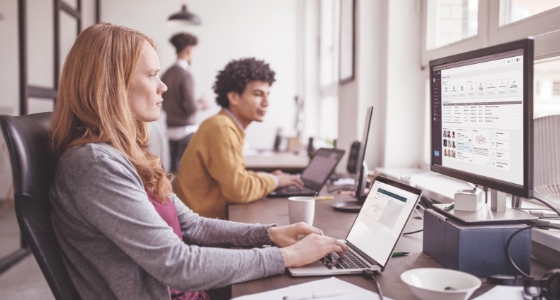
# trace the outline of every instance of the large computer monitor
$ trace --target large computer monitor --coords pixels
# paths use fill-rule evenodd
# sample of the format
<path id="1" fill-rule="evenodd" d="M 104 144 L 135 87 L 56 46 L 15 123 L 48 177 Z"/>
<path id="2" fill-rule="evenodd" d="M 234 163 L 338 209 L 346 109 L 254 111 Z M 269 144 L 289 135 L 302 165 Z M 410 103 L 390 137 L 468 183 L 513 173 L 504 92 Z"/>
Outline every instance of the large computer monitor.
<path id="1" fill-rule="evenodd" d="M 357 201 L 341 202 L 334 203 L 333 206 L 336 210 L 359 212 L 364 201 L 367 196 L 365 189 L 367 181 L 368 171 L 367 166 L 365 162 L 365 155 L 367 147 L 367 143 L 369 134 L 373 111 L 373 106 L 371 106 L 367 109 L 365 122 L 362 139 L 360 143 L 360 147 L 357 156 L 356 163 L 360 171 L 358 175 L 355 196 L 358 200 Z"/>
<path id="2" fill-rule="evenodd" d="M 516 196 L 525 197 L 532 197 L 533 191 L 533 79 L 534 43 L 532 38 L 508 43 L 452 56 L 430 61 L 431 105 L 431 170 L 446 175 Z"/>

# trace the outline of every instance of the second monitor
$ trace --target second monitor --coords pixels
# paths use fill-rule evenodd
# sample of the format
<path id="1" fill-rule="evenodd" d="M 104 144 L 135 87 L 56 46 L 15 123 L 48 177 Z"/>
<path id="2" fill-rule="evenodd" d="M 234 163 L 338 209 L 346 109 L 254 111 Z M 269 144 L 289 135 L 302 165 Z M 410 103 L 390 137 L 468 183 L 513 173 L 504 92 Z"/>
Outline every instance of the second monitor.
<path id="1" fill-rule="evenodd" d="M 359 212 L 367 196 L 367 194 L 365 190 L 367 181 L 368 171 L 367 165 L 365 163 L 365 155 L 372 117 L 373 111 L 373 106 L 369 106 L 367 110 L 366 115 L 365 124 L 363 132 L 363 136 L 360 144 L 360 148 L 358 152 L 356 162 L 357 166 L 360 170 L 357 180 L 357 185 L 355 193 L 355 197 L 357 198 L 357 201 L 343 202 L 338 202 L 333 204 L 334 209 L 342 211 Z"/>

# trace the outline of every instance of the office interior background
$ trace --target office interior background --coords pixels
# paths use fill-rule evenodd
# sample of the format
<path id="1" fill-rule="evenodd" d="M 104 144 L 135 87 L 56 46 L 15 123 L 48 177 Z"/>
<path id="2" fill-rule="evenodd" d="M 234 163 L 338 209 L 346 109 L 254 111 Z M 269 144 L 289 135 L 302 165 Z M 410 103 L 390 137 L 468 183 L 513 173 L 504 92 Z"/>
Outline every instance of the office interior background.
<path id="1" fill-rule="evenodd" d="M 352 142 L 361 139 L 366 107 L 374 105 L 374 111 L 366 158 L 369 168 L 402 169 L 429 169 L 430 131 L 428 64 L 430 60 L 532 36 L 535 38 L 534 93 L 534 118 L 560 113 L 560 0 L 355 0 L 353 48 L 353 79 L 340 83 L 340 50 L 342 46 L 340 14 L 343 2 L 352 0 L 186 0 L 188 10 L 201 18 L 202 25 L 168 25 L 167 18 L 178 10 L 185 1 L 175 0 L 154 1 L 146 0 L 99 0 L 99 12 L 95 0 L 62 0 L 68 7 L 81 10 L 82 30 L 95 23 L 97 12 L 100 20 L 136 29 L 154 38 L 163 72 L 176 61 L 175 51 L 168 40 L 175 32 L 186 31 L 199 37 L 199 44 L 195 47 L 191 69 L 196 80 L 196 94 L 208 100 L 210 107 L 197 116 L 200 121 L 219 111 L 212 88 L 216 74 L 232 59 L 254 57 L 267 61 L 276 73 L 276 81 L 271 88 L 270 105 L 264 122 L 251 124 L 247 130 L 246 144 L 253 149 L 272 150 L 277 129 L 281 128 L 283 137 L 300 137 L 302 148 L 312 136 L 318 144 L 331 144 L 335 139 L 337 147 L 348 150 Z M 26 0 L 28 84 L 54 89 L 54 7 L 59 0 Z M 18 25 L 18 0 L 1 0 L 0 5 L 0 114 L 20 115 Z M 3 140 L 0 161 L 0 259 L 19 247 L 19 235 L 13 210 L 10 164 Z M 17 265 L 0 276 L 0 286 L 21 277 L 15 288 L 0 288 L 0 298 L 26 295 L 24 290 L 30 286 L 25 280 L 33 281 L 46 292 L 50 292 L 37 267 L 33 269 L 37 274 L 9 275 L 19 271 Z M 68 13 L 60 11 L 60 68 L 77 35 L 76 22 Z M 28 114 L 53 110 L 54 99 L 29 98 Z M 295 97 L 303 101 L 303 111 L 298 118 Z M 337 170 L 343 172 L 346 166 L 344 158 Z"/>

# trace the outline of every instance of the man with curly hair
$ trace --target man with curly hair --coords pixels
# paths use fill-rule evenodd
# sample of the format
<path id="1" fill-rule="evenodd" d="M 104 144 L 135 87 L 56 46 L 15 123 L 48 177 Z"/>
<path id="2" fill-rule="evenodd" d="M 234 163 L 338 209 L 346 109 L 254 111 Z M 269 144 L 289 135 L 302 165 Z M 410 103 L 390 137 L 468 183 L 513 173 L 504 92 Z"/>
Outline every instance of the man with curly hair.
<path id="1" fill-rule="evenodd" d="M 251 58 L 232 61 L 218 74 L 213 88 L 217 96 L 217 102 L 223 109 L 216 115 L 203 122 L 192 138 L 180 162 L 174 187 L 175 191 L 188 207 L 202 216 L 214 218 L 227 219 L 227 203 L 248 203 L 262 198 L 278 187 L 293 185 L 300 188 L 304 185 L 298 177 L 278 171 L 271 173 L 258 173 L 246 170 L 242 150 L 247 126 L 254 121 L 262 122 L 267 111 L 270 87 L 275 80 L 275 74 L 265 62 Z"/>

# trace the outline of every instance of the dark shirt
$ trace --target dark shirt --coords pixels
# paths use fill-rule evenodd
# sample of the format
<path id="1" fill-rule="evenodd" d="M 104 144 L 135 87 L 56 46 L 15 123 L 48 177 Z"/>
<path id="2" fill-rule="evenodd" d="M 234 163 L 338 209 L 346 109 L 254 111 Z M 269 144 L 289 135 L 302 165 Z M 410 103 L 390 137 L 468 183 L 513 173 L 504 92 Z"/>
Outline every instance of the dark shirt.
<path id="1" fill-rule="evenodd" d="M 166 84 L 169 89 L 162 95 L 164 102 L 163 100 L 162 106 L 167 115 L 167 127 L 177 127 L 190 125 L 194 125 L 195 121 L 194 117 L 197 110 L 197 106 L 194 94 L 194 80 L 192 74 L 180 66 L 175 64 L 165 72 L 161 79 Z"/>

